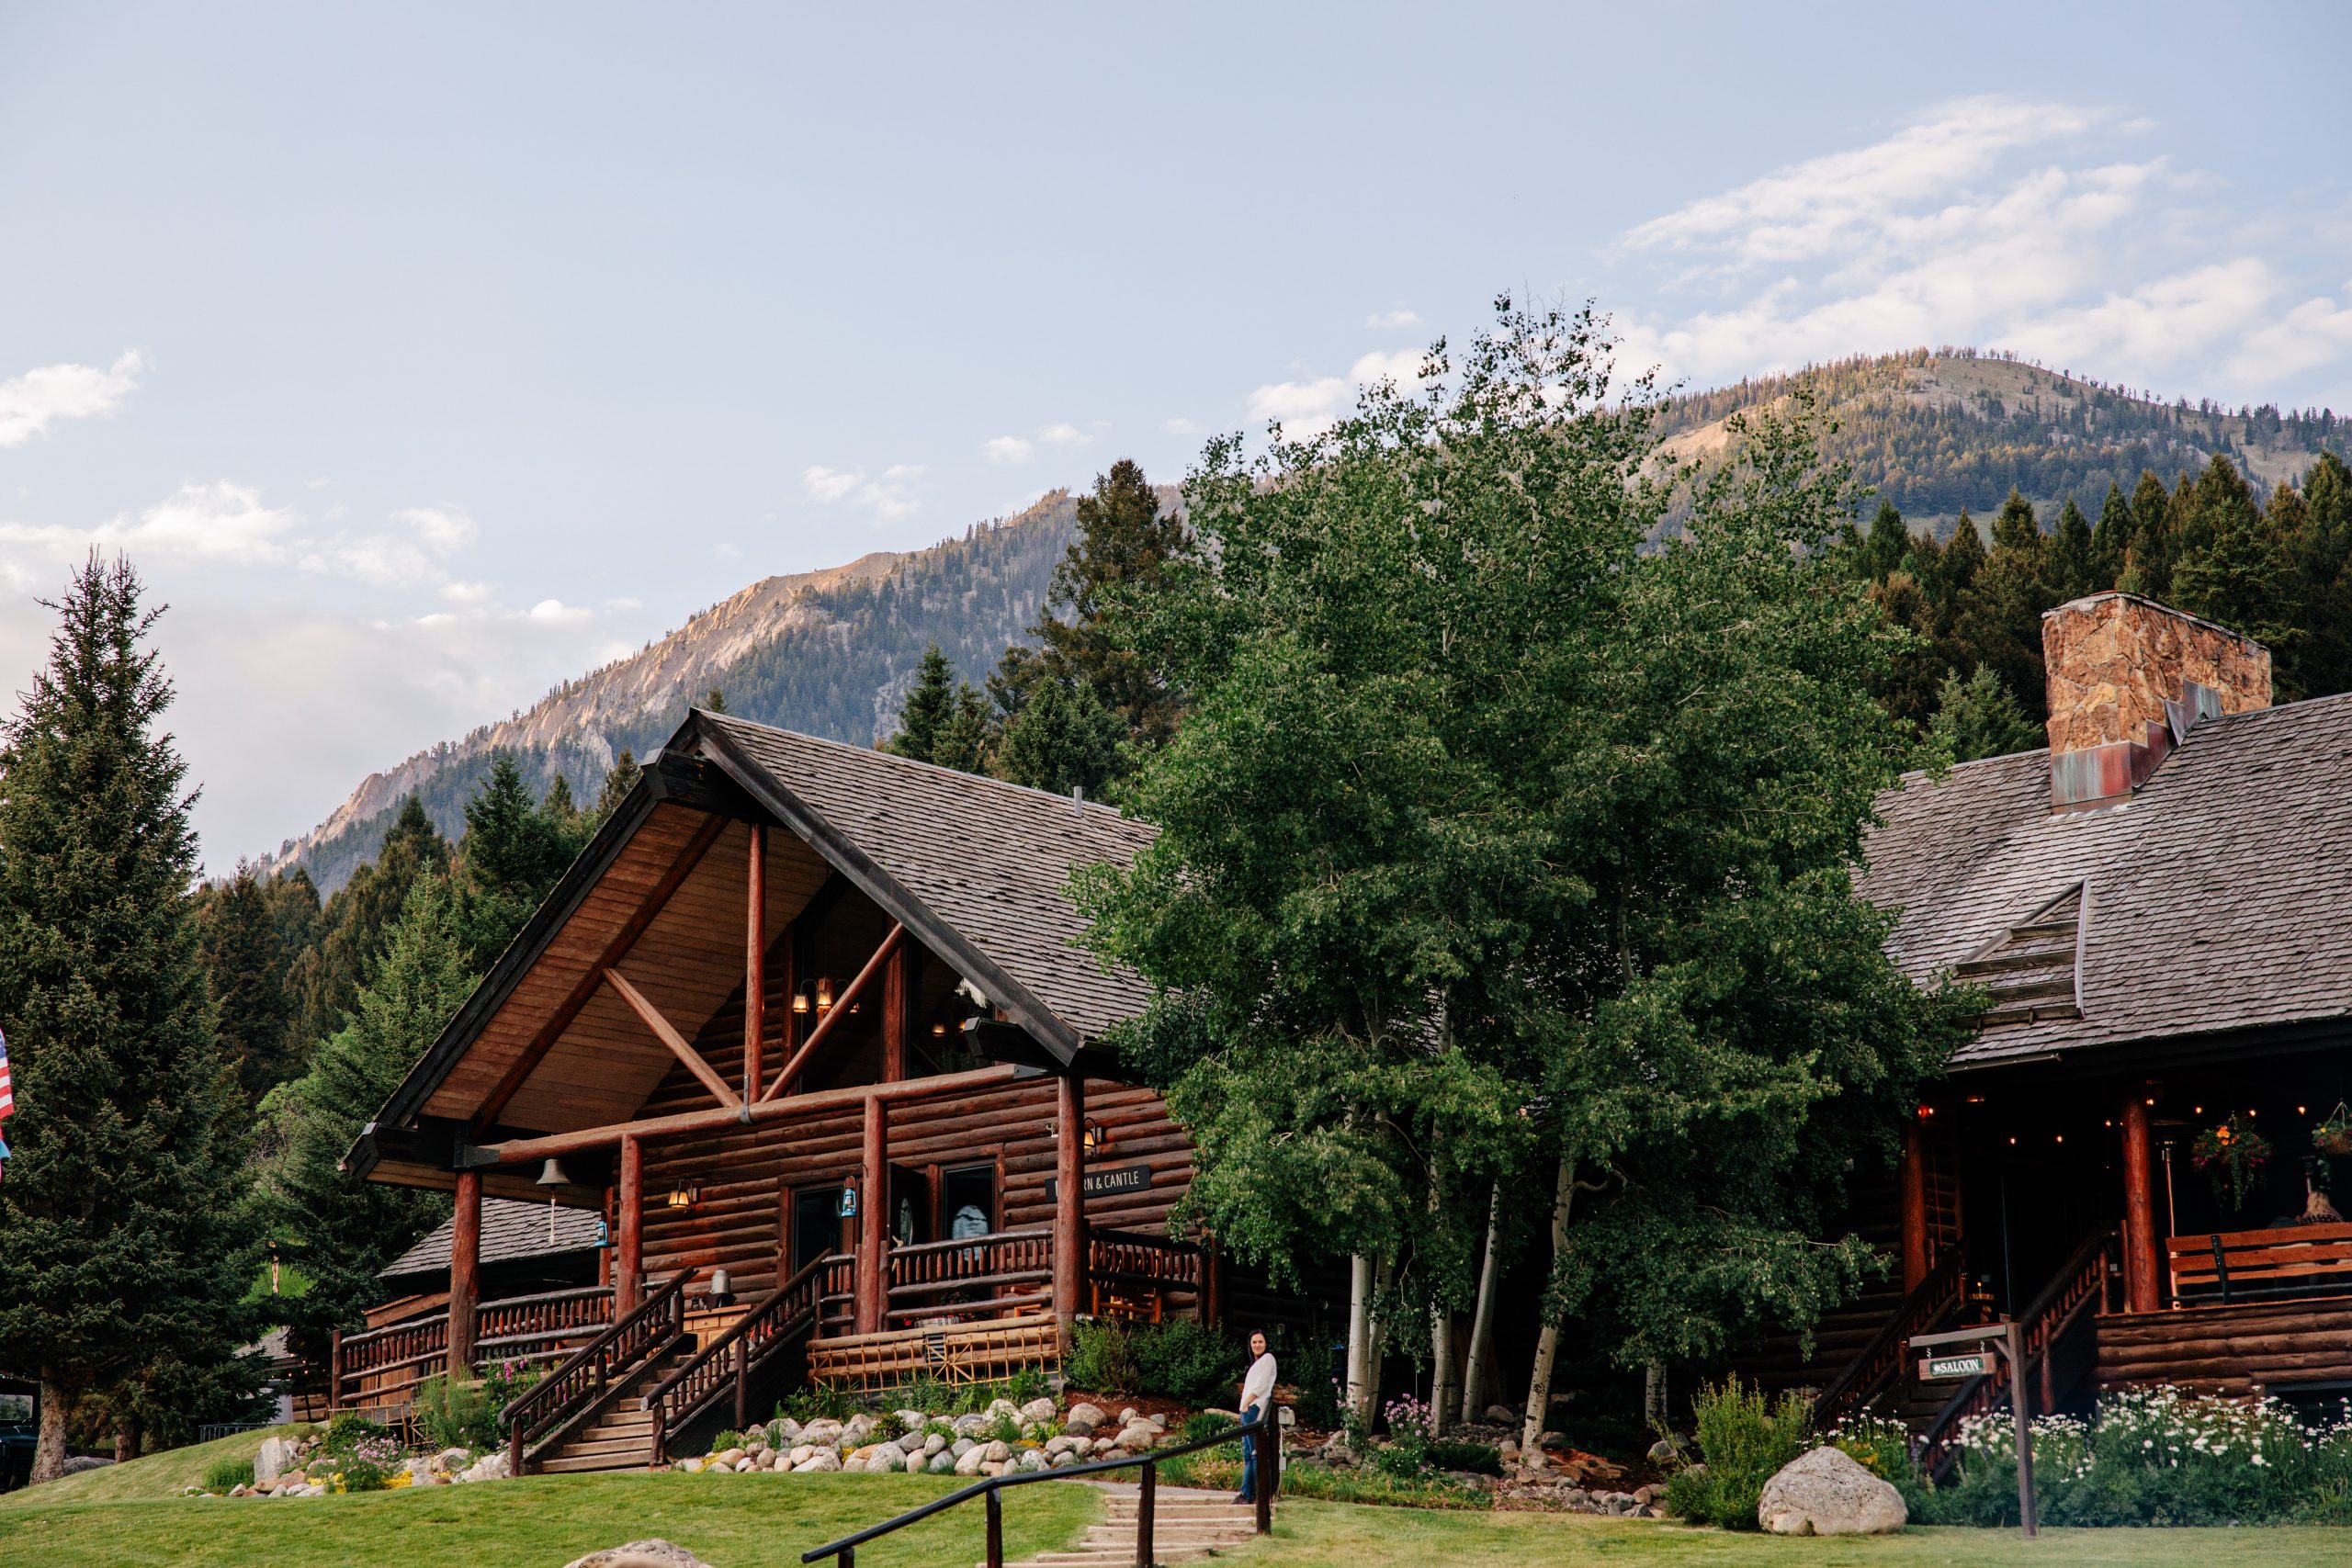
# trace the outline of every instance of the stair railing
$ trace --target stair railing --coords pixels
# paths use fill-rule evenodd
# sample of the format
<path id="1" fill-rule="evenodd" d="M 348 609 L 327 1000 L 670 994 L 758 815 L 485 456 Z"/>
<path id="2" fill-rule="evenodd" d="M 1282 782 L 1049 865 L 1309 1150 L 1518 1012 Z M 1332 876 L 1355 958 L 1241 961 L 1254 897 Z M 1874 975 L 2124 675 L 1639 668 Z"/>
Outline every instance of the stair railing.
<path id="1" fill-rule="evenodd" d="M 1163 1461 L 1226 1445 L 1248 1436 L 1255 1438 L 1254 1520 L 1256 1534 L 1272 1533 L 1273 1497 L 1280 1484 L 1280 1410 L 1270 1399 L 1257 1416 L 1193 1442 L 1128 1457 L 989 1477 L 864 1530 L 803 1552 L 800 1562 L 808 1565 L 827 1557 L 835 1558 L 835 1568 L 854 1568 L 855 1547 L 945 1511 L 977 1496 L 985 1500 L 985 1568 L 1004 1568 L 1001 1493 L 1011 1486 L 1100 1475 L 1128 1469 L 1140 1469 L 1135 1562 L 1141 1566 L 1155 1563 L 1154 1538 L 1158 1464 Z"/>
<path id="2" fill-rule="evenodd" d="M 1815 1431 L 1828 1432 L 1838 1422 L 1864 1408 L 1899 1377 L 1906 1357 L 1909 1338 L 1930 1330 L 1962 1300 L 1965 1280 L 1962 1254 L 1956 1247 L 1948 1250 L 1890 1316 L 1875 1337 L 1828 1383 L 1815 1399 L 1813 1419 Z"/>
<path id="3" fill-rule="evenodd" d="M 509 1474 L 524 1474 L 527 1445 L 603 1395 L 613 1380 L 661 1353 L 684 1336 L 684 1292 L 694 1272 L 684 1269 L 652 1292 L 644 1301 L 505 1406 L 500 1415 L 509 1428 Z"/>
<path id="4" fill-rule="evenodd" d="M 2117 1231 L 2109 1228 L 2087 1236 L 2018 1317 L 2025 1364 L 2015 1375 L 2037 1378 L 2045 1415 L 2057 1392 L 2051 1371 L 2051 1360 L 2068 1334 L 2100 1302 L 2118 1251 Z M 2012 1371 L 2005 1357 L 1996 1358 L 1993 1371 L 1964 1382 L 1916 1441 L 1914 1453 L 1922 1474 L 1940 1478 L 1956 1460 L 1956 1439 L 1961 1425 L 1971 1417 L 1990 1414 L 2007 1406 Z"/>
<path id="5" fill-rule="evenodd" d="M 738 1427 L 748 1420 L 748 1385 L 752 1372 L 794 1338 L 815 1329 L 823 1301 L 826 1281 L 838 1256 L 815 1258 L 747 1310 L 732 1325 L 701 1348 L 694 1357 L 644 1394 L 644 1407 L 653 1414 L 651 1463 L 664 1462 L 670 1443 L 718 1398 L 732 1390 Z"/>

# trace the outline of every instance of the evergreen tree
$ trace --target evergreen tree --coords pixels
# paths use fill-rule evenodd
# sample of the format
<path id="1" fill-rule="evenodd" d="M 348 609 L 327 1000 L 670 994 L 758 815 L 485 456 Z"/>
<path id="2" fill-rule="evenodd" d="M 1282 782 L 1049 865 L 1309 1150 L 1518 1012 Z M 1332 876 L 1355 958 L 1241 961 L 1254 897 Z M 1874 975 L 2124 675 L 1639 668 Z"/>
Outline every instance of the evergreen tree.
<path id="1" fill-rule="evenodd" d="M 571 811 L 568 789 L 535 808 L 514 757 L 501 751 L 482 789 L 466 804 L 467 832 L 459 847 L 457 881 L 457 926 L 465 953 L 476 973 L 486 972 L 568 868 L 582 841 L 576 812 Z"/>
<path id="2" fill-rule="evenodd" d="M 2300 632 L 2294 622 L 2293 564 L 2287 538 L 2273 534 L 2236 470 L 2219 456 L 2208 467 L 2192 497 L 2188 536 L 2199 543 L 2180 552 L 2172 578 L 2170 604 L 2265 643 L 2274 653 L 2274 672 L 2282 700 L 2302 694 L 2294 659 Z"/>
<path id="3" fill-rule="evenodd" d="M 1174 694 L 1120 641 L 1115 625 L 1136 596 L 1150 594 L 1164 578 L 1169 560 L 1183 546 L 1184 527 L 1173 512 L 1162 514 L 1157 493 L 1136 463 L 1122 458 L 1096 479 L 1093 492 L 1077 502 L 1078 536 L 1054 573 L 1046 597 L 1046 615 L 1031 632 L 1041 639 L 1043 671 L 1060 681 L 1090 686 L 1100 706 L 1116 716 L 1131 737 L 1158 745 L 1173 730 L 1179 709 Z"/>
<path id="4" fill-rule="evenodd" d="M 2089 592 L 2104 592 L 2120 586 L 2134 529 L 2130 503 L 2118 485 L 2111 479 L 2091 542 L 2091 572 L 2088 587 Z"/>
<path id="5" fill-rule="evenodd" d="M 2151 469 L 2143 469 L 2133 490 L 2130 510 L 2135 527 L 2128 552 L 2122 586 L 2128 591 L 2162 601 L 2169 598 L 2176 549 L 2173 523 L 2173 496 Z"/>
<path id="6" fill-rule="evenodd" d="M 53 605 L 61 623 L 18 715 L 0 731 L 0 1029 L 8 1041 L 17 1111 L 5 1129 L 14 1152 L 0 1185 L 0 1343 L 13 1370 L 38 1379 L 43 1400 L 33 1480 L 60 1474 L 79 1398 L 167 1359 L 197 1366 L 227 1361 L 247 1324 L 238 1309 L 254 1240 L 240 1204 L 243 1114 L 214 1030 L 188 886 L 198 860 L 181 758 L 157 724 L 172 699 L 171 684 L 145 640 L 157 613 L 141 609 L 141 584 L 129 562 L 91 557 Z"/>
<path id="7" fill-rule="evenodd" d="M 1956 673 L 1947 673 L 1939 686 L 1937 708 L 1928 734 L 1933 752 L 1943 761 L 1958 762 L 2033 750 L 2047 743 L 2043 730 L 2030 719 L 2016 697 L 1990 668 L 1979 664 L 1964 681 Z"/>
<path id="8" fill-rule="evenodd" d="M 940 765 L 975 773 L 987 773 L 990 769 L 992 750 L 997 742 L 997 730 L 991 720 L 987 701 L 969 683 L 958 683 L 953 711 L 940 733 L 933 759 Z"/>
<path id="9" fill-rule="evenodd" d="M 1933 609 L 1911 572 L 1897 570 L 1870 588 L 1869 593 L 1885 621 L 1911 634 L 1906 644 L 1873 684 L 1872 693 L 1890 712 L 1923 734 L 1938 707 L 1938 688 L 1944 668 L 1933 639 Z"/>
<path id="10" fill-rule="evenodd" d="M 387 830 L 381 848 L 372 863 L 362 865 L 328 903 L 322 916 L 323 933 L 317 946 L 294 961 L 289 980 L 300 998 L 296 1027 L 305 1051 L 343 1027 L 365 975 L 379 956 L 413 885 L 421 878 L 444 876 L 449 864 L 449 849 L 412 792 Z"/>
<path id="11" fill-rule="evenodd" d="M 1117 716 L 1103 708 L 1092 687 L 1082 682 L 1069 683 L 1049 677 L 1039 682 L 1020 714 L 1004 727 L 995 763 L 1001 776 L 1011 782 L 1063 795 L 1080 788 L 1098 798 L 1118 768 L 1120 741 L 1126 729 Z"/>
<path id="12" fill-rule="evenodd" d="M 917 761 L 936 761 L 941 736 L 955 713 L 956 682 L 952 664 L 935 642 L 926 649 L 913 685 L 901 705 L 899 730 L 886 744 L 886 749 Z"/>
<path id="13" fill-rule="evenodd" d="M 1874 581 L 1883 581 L 1903 567 L 1910 553 L 1912 542 L 1910 533 L 1902 514 L 1890 501 L 1881 499 L 1864 544 L 1868 575 Z"/>
<path id="14" fill-rule="evenodd" d="M 722 690 L 717 686 L 712 686 L 706 694 L 699 706 L 711 713 L 724 715 L 729 711 Z"/>
<path id="15" fill-rule="evenodd" d="M 2038 721 L 2045 715 L 2046 696 L 2040 616 L 2056 600 L 2048 581 L 2052 570 L 2049 543 L 2042 536 L 2032 506 L 2013 488 L 1993 523 L 1994 547 L 1962 595 L 1960 619 L 1948 649 L 1951 663 L 1990 665 L 2006 687 L 2023 701 L 2029 716 Z"/>
<path id="16" fill-rule="evenodd" d="M 2323 456 L 2306 477 L 2301 497 L 2301 525 L 2292 534 L 2290 548 L 2295 564 L 2299 624 L 2307 636 L 2299 652 L 2304 690 L 2314 696 L 2352 690 L 2352 472 L 2332 452 Z"/>
<path id="17" fill-rule="evenodd" d="M 605 778 L 593 812 L 593 824 L 597 827 L 607 821 L 636 785 L 641 774 L 641 770 L 629 749 L 622 748 Z"/>
<path id="18" fill-rule="evenodd" d="M 1987 559 L 1982 535 L 1964 507 L 1960 513 L 1952 535 L 1935 558 L 1933 578 L 1923 581 L 1936 611 L 1939 634 L 1949 638 L 1956 630 L 1968 596 Z"/>
<path id="19" fill-rule="evenodd" d="M 2066 496 L 2050 542 L 2047 588 L 2053 604 L 2068 602 L 2109 585 L 2098 581 L 2093 529 L 2071 495 Z"/>
<path id="20" fill-rule="evenodd" d="M 247 1103 L 255 1105 L 270 1088 L 300 1071 L 303 1043 L 295 1032 L 295 998 L 288 983 L 290 960 L 281 944 L 281 927 L 274 899 L 248 864 L 241 863 L 230 879 L 200 889 L 196 899 L 197 926 L 220 1038 Z"/>
<path id="21" fill-rule="evenodd" d="M 447 1199 L 437 1194 L 357 1179 L 340 1167 L 345 1154 L 472 989 L 475 976 L 458 936 L 456 904 L 441 878 L 417 878 L 344 1028 L 320 1046 L 307 1074 L 275 1091 L 265 1108 L 281 1153 L 265 1172 L 265 1184 L 280 1227 L 294 1238 L 311 1289 L 301 1298 L 285 1298 L 307 1343 L 320 1349 L 326 1329 L 355 1329 L 382 1292 L 375 1273 L 449 1212 Z"/>

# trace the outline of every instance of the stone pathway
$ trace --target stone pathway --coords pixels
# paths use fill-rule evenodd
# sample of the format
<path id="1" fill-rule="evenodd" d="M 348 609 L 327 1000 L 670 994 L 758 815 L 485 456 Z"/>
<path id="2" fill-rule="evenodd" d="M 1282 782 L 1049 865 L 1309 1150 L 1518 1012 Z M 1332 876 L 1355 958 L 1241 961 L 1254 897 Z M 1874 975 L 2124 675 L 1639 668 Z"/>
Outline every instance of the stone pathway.
<path id="1" fill-rule="evenodd" d="M 1170 1563 L 1206 1558 L 1236 1548 L 1254 1539 L 1255 1510 L 1232 1503 L 1232 1494 L 1161 1485 L 1156 1489 L 1153 1540 L 1155 1562 Z M 1136 1509 L 1140 1488 L 1136 1484 L 1098 1483 L 1105 1501 L 1104 1516 L 1073 1549 L 1037 1554 L 1012 1568 L 1134 1568 L 1136 1548 Z"/>

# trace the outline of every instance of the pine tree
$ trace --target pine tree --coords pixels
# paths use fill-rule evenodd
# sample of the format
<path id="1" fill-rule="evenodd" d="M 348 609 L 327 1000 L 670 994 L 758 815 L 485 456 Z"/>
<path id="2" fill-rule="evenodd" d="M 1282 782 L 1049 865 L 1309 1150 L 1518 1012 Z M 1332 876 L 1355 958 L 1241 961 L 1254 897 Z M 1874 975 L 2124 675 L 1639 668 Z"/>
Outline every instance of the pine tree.
<path id="1" fill-rule="evenodd" d="M 2121 582 L 2134 526 L 2130 505 L 2119 485 L 2110 480 L 2098 525 L 2092 533 L 2090 592 L 2103 592 L 2116 588 Z"/>
<path id="2" fill-rule="evenodd" d="M 2121 586 L 2127 591 L 2161 601 L 2169 599 L 2176 550 L 2173 496 L 2153 472 L 2144 468 L 2132 496 L 2131 513 L 2135 525 Z"/>
<path id="3" fill-rule="evenodd" d="M 634 788 L 642 772 L 629 749 L 623 748 L 604 779 L 593 813 L 593 825 L 600 826 L 609 818 Z"/>
<path id="4" fill-rule="evenodd" d="M 1039 682 L 1021 713 L 1004 727 L 997 755 L 998 773 L 1011 782 L 1061 794 L 1082 788 L 1090 796 L 1098 796 L 1119 768 L 1119 743 L 1126 729 L 1117 716 L 1104 708 L 1091 686 L 1048 678 Z"/>
<path id="5" fill-rule="evenodd" d="M 1890 501 L 1882 498 L 1864 543 L 1864 554 L 1869 576 L 1875 581 L 1882 581 L 1902 568 L 1910 552 L 1912 542 L 1909 531 L 1902 514 Z"/>
<path id="6" fill-rule="evenodd" d="M 2050 542 L 2047 585 L 2054 604 L 2071 601 L 2107 585 L 2098 581 L 2092 527 L 2070 493 L 2065 499 Z"/>
<path id="7" fill-rule="evenodd" d="M 421 876 L 415 882 L 345 1027 L 321 1045 L 307 1074 L 273 1093 L 264 1113 L 274 1125 L 280 1152 L 265 1173 L 265 1184 L 280 1227 L 293 1237 L 312 1288 L 294 1306 L 298 1327 L 316 1348 L 329 1328 L 355 1328 L 381 1292 L 375 1272 L 446 1215 L 448 1202 L 437 1194 L 361 1180 L 341 1168 L 343 1156 L 473 987 L 474 977 L 458 936 L 455 902 L 442 879 Z"/>
<path id="8" fill-rule="evenodd" d="M 1937 711 L 1929 727 L 1929 743 L 1944 761 L 1959 762 L 2032 750 L 2047 743 L 2043 730 L 2028 717 L 2017 697 L 1990 668 L 1979 664 L 1964 681 L 1955 672 L 1945 675 L 1939 688 Z"/>
<path id="9" fill-rule="evenodd" d="M 2352 690 L 2352 473 L 2334 453 L 2326 453 L 2305 477 L 2301 501 L 2301 525 L 2290 546 L 2295 562 L 2299 623 L 2307 634 L 2299 654 L 2305 690 L 2313 696 Z"/>
<path id="10" fill-rule="evenodd" d="M 916 682 L 901 705 L 899 729 L 885 748 L 901 756 L 925 762 L 936 761 L 941 736 L 953 716 L 956 704 L 956 681 L 953 667 L 935 641 L 927 648 L 918 671 Z"/>
<path id="11" fill-rule="evenodd" d="M 43 1399 L 33 1480 L 58 1475 L 79 1398 L 167 1358 L 197 1365 L 226 1361 L 246 1325 L 238 1307 L 252 1240 L 240 1202 L 243 1113 L 213 1028 L 188 886 L 198 861 L 181 758 L 157 725 L 173 694 L 156 654 L 142 646 L 157 613 L 141 609 L 141 583 L 128 562 L 92 556 L 53 605 L 61 623 L 18 716 L 0 730 L 0 1030 L 8 1037 L 17 1111 L 6 1127 L 14 1152 L 0 1189 L 0 1343 L 13 1370 L 38 1378 Z"/>
<path id="12" fill-rule="evenodd" d="M 288 980 L 300 998 L 296 1028 L 305 1052 L 344 1026 L 364 977 L 378 958 L 415 880 L 447 874 L 450 848 L 435 828 L 413 792 L 402 803 L 373 863 L 361 866 L 328 903 L 322 914 L 323 934 L 316 947 L 297 959 Z"/>
<path id="13" fill-rule="evenodd" d="M 580 840 L 576 815 L 570 810 L 568 787 L 559 802 L 560 816 L 534 807 L 515 758 L 503 750 L 494 758 L 490 777 L 466 805 L 467 833 L 460 845 L 457 878 L 457 925 L 467 957 L 477 973 L 485 972 L 549 892 L 576 854 Z"/>
<path id="14" fill-rule="evenodd" d="M 248 1104 L 256 1104 L 269 1089 L 300 1072 L 302 1043 L 294 1032 L 295 999 L 287 981 L 290 959 L 281 945 L 280 925 L 271 896 L 248 864 L 241 863 L 231 878 L 199 890 L 196 902 L 197 925 L 220 1038 Z"/>
<path id="15" fill-rule="evenodd" d="M 1989 665 L 2005 687 L 2021 699 L 2030 716 L 2038 722 L 2044 714 L 2046 696 L 2040 620 L 2041 612 L 2056 602 L 2050 584 L 2050 542 L 2043 537 L 2032 505 L 2014 488 L 1993 522 L 1994 548 L 1961 597 L 1961 615 L 1947 651 L 1952 666 Z"/>
<path id="16" fill-rule="evenodd" d="M 2233 467 L 2217 456 L 2200 478 L 2191 502 L 2188 537 L 2198 541 L 2195 549 L 2182 549 L 2173 574 L 2170 603 L 2177 607 L 2267 644 L 2274 654 L 2274 675 L 2281 699 L 2302 695 L 2295 657 L 2300 637 L 2294 620 L 2294 573 L 2288 538 L 2274 535 Z"/>
<path id="17" fill-rule="evenodd" d="M 1093 492 L 1077 502 L 1078 536 L 1055 570 L 1046 596 L 1045 615 L 1030 632 L 1040 639 L 1041 671 L 1060 682 L 1091 687 L 1099 705 L 1117 717 L 1130 736 L 1155 745 L 1172 732 L 1179 712 L 1179 702 L 1152 671 L 1121 642 L 1116 624 L 1132 596 L 1149 593 L 1162 581 L 1170 561 L 1183 547 L 1184 526 L 1173 513 L 1162 514 L 1156 491 L 1136 462 L 1122 458 L 1096 479 Z"/>
<path id="18" fill-rule="evenodd" d="M 940 733 L 933 759 L 937 764 L 969 773 L 984 773 L 989 771 L 991 756 L 998 737 L 986 702 L 978 690 L 967 683 L 958 683 L 953 711 Z"/>

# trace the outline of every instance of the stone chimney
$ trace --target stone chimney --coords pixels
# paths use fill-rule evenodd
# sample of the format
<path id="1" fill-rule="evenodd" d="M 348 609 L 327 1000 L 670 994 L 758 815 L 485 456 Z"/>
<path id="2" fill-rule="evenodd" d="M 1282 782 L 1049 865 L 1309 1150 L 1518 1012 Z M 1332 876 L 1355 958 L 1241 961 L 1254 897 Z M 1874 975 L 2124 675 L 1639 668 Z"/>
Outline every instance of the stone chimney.
<path id="1" fill-rule="evenodd" d="M 2271 705 L 2271 662 L 2268 649 L 2225 628 L 2136 595 L 2110 591 L 2062 604 L 2042 614 L 2052 809 L 2064 811 L 2113 804 L 2128 798 L 2199 721 Z"/>

